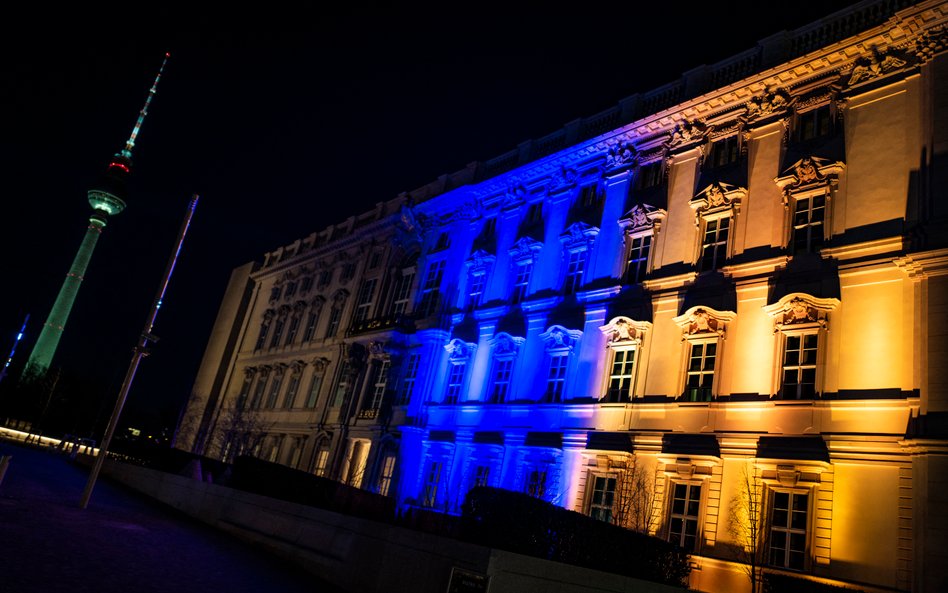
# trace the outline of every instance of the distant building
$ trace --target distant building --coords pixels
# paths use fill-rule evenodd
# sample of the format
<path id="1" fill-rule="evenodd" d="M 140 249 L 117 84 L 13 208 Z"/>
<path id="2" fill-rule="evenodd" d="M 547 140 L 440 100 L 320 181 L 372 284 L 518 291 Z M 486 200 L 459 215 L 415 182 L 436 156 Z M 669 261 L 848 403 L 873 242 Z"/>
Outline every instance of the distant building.
<path id="1" fill-rule="evenodd" d="M 290 244 L 233 272 L 195 385 L 178 446 L 216 457 L 246 453 L 393 496 L 399 504 L 457 512 L 469 487 L 482 483 L 527 492 L 559 505 L 670 539 L 693 554 L 692 587 L 707 591 L 742 591 L 749 586 L 741 565 L 756 551 L 764 570 L 878 591 L 942 591 L 948 586 L 944 551 L 948 518 L 948 169 L 947 2 L 865 2 L 795 31 L 765 39 L 755 48 L 533 141 Z"/>

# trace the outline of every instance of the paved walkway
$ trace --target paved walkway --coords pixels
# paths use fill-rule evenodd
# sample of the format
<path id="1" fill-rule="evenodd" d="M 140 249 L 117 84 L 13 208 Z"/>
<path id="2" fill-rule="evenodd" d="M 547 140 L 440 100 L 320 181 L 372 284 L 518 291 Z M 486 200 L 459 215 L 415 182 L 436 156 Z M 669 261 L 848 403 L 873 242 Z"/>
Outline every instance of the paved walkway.
<path id="1" fill-rule="evenodd" d="M 59 455 L 0 440 L 0 454 L 13 456 L 0 488 L 0 593 L 301 593 L 343 593 L 314 576 L 259 549 L 228 536 L 112 482 L 102 475 L 97 481 L 87 510 L 78 507 L 89 471 Z"/>

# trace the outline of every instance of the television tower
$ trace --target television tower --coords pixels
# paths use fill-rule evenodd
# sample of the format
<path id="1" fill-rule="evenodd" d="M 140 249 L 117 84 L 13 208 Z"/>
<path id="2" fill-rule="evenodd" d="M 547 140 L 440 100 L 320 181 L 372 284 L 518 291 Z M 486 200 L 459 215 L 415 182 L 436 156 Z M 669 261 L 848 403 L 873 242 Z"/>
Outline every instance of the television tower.
<path id="1" fill-rule="evenodd" d="M 113 156 L 105 172 L 97 183 L 87 194 L 92 209 L 87 230 L 47 319 L 42 328 L 26 365 L 24 374 L 44 375 L 50 366 L 97 241 L 110 216 L 118 215 L 125 207 L 126 186 L 131 170 L 133 150 L 136 138 L 147 115 L 148 108 L 156 92 L 160 78 L 169 57 L 167 52 L 124 148 Z"/>

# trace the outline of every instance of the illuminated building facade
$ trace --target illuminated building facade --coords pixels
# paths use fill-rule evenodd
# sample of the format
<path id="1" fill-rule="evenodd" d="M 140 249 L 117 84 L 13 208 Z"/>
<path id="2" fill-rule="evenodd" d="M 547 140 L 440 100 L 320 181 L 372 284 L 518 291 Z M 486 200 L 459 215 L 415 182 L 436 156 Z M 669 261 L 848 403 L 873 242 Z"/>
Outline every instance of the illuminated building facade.
<path id="1" fill-rule="evenodd" d="M 470 486 L 483 484 L 527 492 L 553 503 L 671 540 L 693 553 L 692 587 L 706 592 L 747 590 L 743 567 L 753 553 L 767 571 L 879 591 L 941 591 L 948 581 L 943 547 L 948 538 L 948 384 L 944 362 L 948 344 L 948 179 L 943 159 L 948 144 L 947 3 L 889 3 L 868 1 L 689 75 L 484 163 L 479 163 L 270 254 L 234 272 L 195 385 L 180 446 L 217 456 L 226 445 L 219 420 L 230 408 L 249 409 L 263 440 L 252 444 L 259 456 L 396 497 L 399 504 L 456 512 Z"/>

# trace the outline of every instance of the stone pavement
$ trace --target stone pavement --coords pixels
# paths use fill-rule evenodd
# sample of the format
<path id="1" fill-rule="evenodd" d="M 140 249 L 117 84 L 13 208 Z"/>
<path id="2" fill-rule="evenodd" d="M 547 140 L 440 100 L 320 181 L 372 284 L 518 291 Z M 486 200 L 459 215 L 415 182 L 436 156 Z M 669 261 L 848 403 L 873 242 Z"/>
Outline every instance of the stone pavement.
<path id="1" fill-rule="evenodd" d="M 102 474 L 97 481 L 87 509 L 78 508 L 89 470 L 58 454 L 0 440 L 0 454 L 13 456 L 0 487 L 0 593 L 220 593 L 344 593 L 338 589 L 261 549 L 228 536 L 112 482 Z"/>

